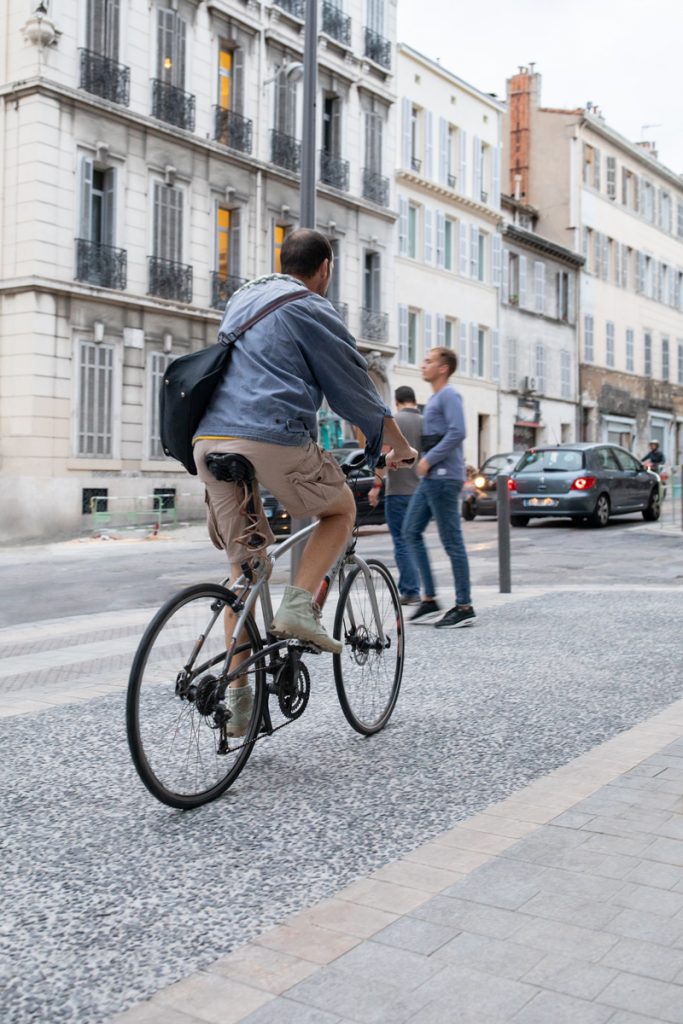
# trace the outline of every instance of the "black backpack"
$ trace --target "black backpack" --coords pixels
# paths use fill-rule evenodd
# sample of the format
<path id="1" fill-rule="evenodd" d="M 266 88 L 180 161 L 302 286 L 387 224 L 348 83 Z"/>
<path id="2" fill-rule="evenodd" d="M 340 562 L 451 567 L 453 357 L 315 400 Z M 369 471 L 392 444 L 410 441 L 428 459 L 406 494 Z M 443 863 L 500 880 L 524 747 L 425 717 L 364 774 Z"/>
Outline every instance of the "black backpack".
<path id="1" fill-rule="evenodd" d="M 165 454 L 181 462 L 190 474 L 197 475 L 192 442 L 201 419 L 206 410 L 217 385 L 227 369 L 232 346 L 246 331 L 260 320 L 284 304 L 311 294 L 310 289 L 303 289 L 279 297 L 235 330 L 225 335 L 219 333 L 219 341 L 212 346 L 183 355 L 171 362 L 166 370 L 160 392 L 160 427 L 161 443 Z"/>

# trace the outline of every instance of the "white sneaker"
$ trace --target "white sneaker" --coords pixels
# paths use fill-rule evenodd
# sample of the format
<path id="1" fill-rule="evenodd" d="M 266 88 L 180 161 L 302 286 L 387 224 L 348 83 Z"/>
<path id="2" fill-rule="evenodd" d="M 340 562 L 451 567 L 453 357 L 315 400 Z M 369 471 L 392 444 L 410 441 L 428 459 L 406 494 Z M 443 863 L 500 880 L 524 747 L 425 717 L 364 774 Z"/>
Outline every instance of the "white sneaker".
<path id="1" fill-rule="evenodd" d="M 248 732 L 253 710 L 253 693 L 249 686 L 229 687 L 226 692 L 225 697 L 227 708 L 231 713 L 231 717 L 226 726 L 226 736 L 231 737 L 242 737 Z"/>
<path id="2" fill-rule="evenodd" d="M 343 649 L 343 643 L 329 636 L 321 624 L 321 611 L 309 592 L 301 588 L 287 585 L 285 589 L 283 600 L 274 618 L 271 630 L 276 637 L 292 638 L 313 644 L 321 650 L 339 655 Z"/>

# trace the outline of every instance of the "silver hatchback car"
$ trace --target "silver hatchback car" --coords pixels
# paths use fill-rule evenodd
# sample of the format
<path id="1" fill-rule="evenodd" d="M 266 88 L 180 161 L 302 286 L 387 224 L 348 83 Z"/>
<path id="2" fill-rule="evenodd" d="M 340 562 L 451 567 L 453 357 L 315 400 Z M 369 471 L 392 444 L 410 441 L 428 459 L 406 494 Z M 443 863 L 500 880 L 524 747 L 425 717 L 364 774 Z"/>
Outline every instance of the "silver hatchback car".
<path id="1" fill-rule="evenodd" d="M 525 452 L 509 481 L 512 526 L 526 527 L 531 517 L 566 517 L 598 527 L 607 526 L 610 516 L 641 512 L 644 519 L 651 521 L 659 519 L 661 511 L 661 491 L 659 479 L 626 450 L 618 446 L 601 443 L 578 443 L 534 448 Z"/>

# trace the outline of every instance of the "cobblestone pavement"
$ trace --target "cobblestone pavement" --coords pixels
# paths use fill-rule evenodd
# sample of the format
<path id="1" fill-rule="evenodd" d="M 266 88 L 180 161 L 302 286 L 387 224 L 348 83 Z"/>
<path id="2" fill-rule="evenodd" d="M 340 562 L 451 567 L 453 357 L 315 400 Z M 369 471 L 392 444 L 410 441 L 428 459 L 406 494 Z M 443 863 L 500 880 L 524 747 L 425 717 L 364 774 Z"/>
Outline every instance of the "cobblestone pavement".
<path id="1" fill-rule="evenodd" d="M 124 734 L 120 659 L 127 665 L 138 629 L 149 613 L 144 608 L 118 613 L 109 639 L 105 616 L 34 624 L 32 636 L 43 649 L 23 656 L 14 647 L 29 642 L 20 627 L 0 633 L 0 643 L 12 650 L 6 680 L 30 674 L 31 656 L 40 685 L 5 692 L 0 727 L 7 778 L 3 832 L 3 883 L 10 898 L 2 932 L 6 939 L 7 996 L 2 1021 L 23 1024 L 29 1021 L 95 1023 L 199 970 L 292 915 L 404 855 L 532 781 L 680 698 L 682 643 L 670 624 L 678 620 L 681 592 L 670 588 L 579 588 L 510 599 L 481 595 L 477 628 L 446 633 L 412 627 L 405 671 L 405 685 L 393 720 L 384 732 L 368 742 L 347 728 L 334 697 L 330 665 L 324 658 L 311 665 L 315 690 L 305 718 L 261 744 L 235 787 L 221 801 L 193 813 L 174 812 L 153 802 L 131 769 Z M 312 1016 L 285 1007 L 275 1021 L 400 1020 L 354 1010 L 328 1013 L 310 998 Z M 181 1024 L 167 1005 L 143 1018 Z M 393 983 L 382 975 L 380 950 L 375 985 L 387 995 Z M 438 850 L 432 868 L 418 867 L 420 878 L 440 869 Z M 65 690 L 75 671 L 82 672 L 81 685 Z M 241 1019 L 222 1012 L 206 1021 Z M 50 672 L 65 672 L 64 680 L 50 683 Z M 352 957 L 343 969 L 361 970 Z M 424 985 L 436 971 L 419 976 Z"/>

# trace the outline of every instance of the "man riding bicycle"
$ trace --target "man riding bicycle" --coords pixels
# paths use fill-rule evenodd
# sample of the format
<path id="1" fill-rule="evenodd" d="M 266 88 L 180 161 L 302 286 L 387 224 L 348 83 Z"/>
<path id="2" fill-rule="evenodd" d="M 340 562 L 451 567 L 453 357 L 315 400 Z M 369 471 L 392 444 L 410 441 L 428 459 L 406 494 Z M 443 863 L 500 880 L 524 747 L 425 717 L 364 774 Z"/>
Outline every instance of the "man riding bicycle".
<path id="1" fill-rule="evenodd" d="M 227 550 L 233 580 L 239 576 L 246 555 L 261 555 L 274 539 L 258 497 L 256 531 L 262 540 L 261 549 L 246 548 L 245 517 L 240 507 L 244 491 L 234 483 L 216 479 L 207 467 L 206 457 L 213 453 L 242 455 L 253 464 L 257 480 L 277 497 L 294 517 L 311 516 L 320 519 L 303 552 L 293 587 L 288 585 L 271 627 L 274 634 L 309 641 L 325 652 L 340 653 L 342 645 L 323 629 L 313 597 L 325 574 L 349 540 L 356 514 L 354 498 L 335 459 L 317 445 L 317 413 L 324 398 L 336 414 L 358 426 L 365 436 L 368 462 L 374 465 L 384 443 L 393 449 L 387 456 L 389 466 L 413 460 L 415 455 L 377 392 L 353 338 L 326 296 L 334 258 L 328 240 L 317 231 L 302 228 L 289 234 L 281 248 L 281 273 L 256 279 L 237 291 L 227 306 L 219 331 L 228 335 L 278 297 L 305 287 L 311 293 L 281 306 L 246 331 L 235 343 L 228 369 L 199 424 L 194 441 L 194 454 L 199 476 L 207 488 L 210 529 L 215 543 Z M 226 633 L 230 626 L 226 612 Z"/>

